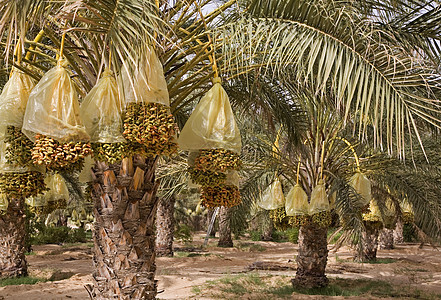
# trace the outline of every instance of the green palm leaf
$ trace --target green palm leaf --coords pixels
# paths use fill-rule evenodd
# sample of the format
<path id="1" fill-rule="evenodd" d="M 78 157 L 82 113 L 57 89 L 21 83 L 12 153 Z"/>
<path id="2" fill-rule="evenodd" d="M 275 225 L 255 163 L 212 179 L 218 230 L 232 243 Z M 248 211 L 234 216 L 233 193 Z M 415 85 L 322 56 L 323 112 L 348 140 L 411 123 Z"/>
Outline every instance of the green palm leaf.
<path id="1" fill-rule="evenodd" d="M 359 124 L 357 130 L 361 139 L 365 136 L 368 126 L 372 128 L 374 145 L 388 148 L 402 154 L 407 133 L 420 139 L 419 127 L 422 122 L 441 128 L 441 116 L 439 110 L 439 102 L 433 95 L 439 90 L 439 76 L 422 59 L 411 56 L 398 45 L 382 42 L 381 36 L 368 21 L 358 18 L 351 10 L 339 6 L 332 1 L 293 0 L 262 1 L 249 1 L 249 12 L 248 16 L 222 27 L 217 33 L 222 42 L 223 58 L 229 64 L 223 71 L 234 77 L 257 68 L 261 73 L 270 72 L 279 78 L 305 85 L 319 97 L 331 95 L 337 108 L 344 116 L 345 121 Z M 387 137 L 383 146 L 383 136 Z"/>

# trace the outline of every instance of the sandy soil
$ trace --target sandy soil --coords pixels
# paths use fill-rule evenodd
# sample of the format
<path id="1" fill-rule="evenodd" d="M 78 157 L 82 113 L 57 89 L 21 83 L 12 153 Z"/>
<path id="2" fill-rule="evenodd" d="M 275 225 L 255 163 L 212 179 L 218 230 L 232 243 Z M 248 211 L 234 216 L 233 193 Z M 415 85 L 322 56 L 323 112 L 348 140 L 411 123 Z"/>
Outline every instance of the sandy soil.
<path id="1" fill-rule="evenodd" d="M 157 258 L 157 265 L 158 290 L 162 291 L 157 297 L 161 299 L 186 299 L 193 298 L 192 287 L 200 285 L 206 281 L 220 278 L 229 275 L 249 272 L 246 268 L 256 261 L 263 261 L 295 266 L 295 256 L 297 252 L 297 246 L 290 243 L 260 242 L 252 242 L 248 240 L 235 241 L 236 247 L 229 249 L 215 247 L 216 239 L 211 239 L 208 248 L 193 253 L 191 257 L 179 257 L 183 252 L 178 252 L 176 257 L 170 258 Z M 403 244 L 392 250 L 379 250 L 378 259 L 394 259 L 396 262 L 385 264 L 360 264 L 351 262 L 353 253 L 347 248 L 342 248 L 335 252 L 331 250 L 329 254 L 327 273 L 329 277 L 350 278 L 368 278 L 387 281 L 394 284 L 411 286 L 441 295 L 441 251 L 428 246 L 419 249 L 419 244 Z M 63 247 L 58 245 L 34 246 L 35 255 L 27 256 L 31 275 L 48 278 L 52 276 L 55 281 L 30 285 L 9 286 L 0 288 L 0 299 L 14 300 L 51 299 L 89 299 L 84 285 L 92 282 L 91 274 L 91 250 L 86 246 Z M 294 276 L 295 271 L 259 271 L 260 273 L 267 274 Z M 200 234 L 195 236 L 193 246 L 201 245 L 204 237 Z M 305 296 L 305 299 L 321 299 L 323 297 Z M 183 245 L 177 244 L 177 247 L 182 249 Z"/>

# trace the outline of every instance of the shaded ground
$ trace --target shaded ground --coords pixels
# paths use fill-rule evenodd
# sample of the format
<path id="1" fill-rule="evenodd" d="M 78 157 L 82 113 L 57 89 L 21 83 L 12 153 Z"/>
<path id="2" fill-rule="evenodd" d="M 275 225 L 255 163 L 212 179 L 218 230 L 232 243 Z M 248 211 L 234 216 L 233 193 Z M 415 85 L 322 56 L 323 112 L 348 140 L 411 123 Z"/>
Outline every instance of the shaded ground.
<path id="1" fill-rule="evenodd" d="M 251 278 L 259 276 L 271 281 L 282 280 L 285 284 L 295 275 L 295 270 L 281 271 L 250 271 L 247 267 L 258 261 L 269 262 L 295 268 L 295 256 L 297 252 L 297 246 L 290 243 L 254 242 L 243 239 L 235 242 L 236 247 L 228 249 L 214 247 L 216 239 L 210 240 L 209 247 L 203 250 L 198 248 L 203 243 L 203 235 L 195 235 L 192 252 L 177 251 L 174 258 L 157 258 L 157 268 L 158 290 L 163 291 L 157 297 L 161 299 L 218 299 L 203 291 L 211 286 L 205 282 L 229 278 L 242 274 L 247 276 L 252 272 Z M 441 252 L 428 246 L 421 249 L 415 244 L 398 245 L 395 250 L 382 250 L 378 251 L 379 264 L 360 264 L 351 262 L 352 254 L 348 248 L 341 248 L 337 253 L 330 251 L 327 272 L 330 278 L 364 279 L 386 281 L 394 286 L 419 289 L 430 294 L 441 294 Z M 31 276 L 49 278 L 55 281 L 26 285 L 0 287 L 0 299 L 89 299 L 83 284 L 91 283 L 91 250 L 88 245 L 84 245 L 66 247 L 55 245 L 34 246 L 34 254 L 28 256 Z M 325 296 L 306 296 L 294 295 L 294 299 L 321 299 Z M 240 299 L 258 299 L 251 295 L 243 295 Z M 186 250 L 183 245 L 177 244 L 178 250 Z M 366 299 L 364 296 L 357 299 Z M 377 299 L 373 296 L 369 299 Z"/>

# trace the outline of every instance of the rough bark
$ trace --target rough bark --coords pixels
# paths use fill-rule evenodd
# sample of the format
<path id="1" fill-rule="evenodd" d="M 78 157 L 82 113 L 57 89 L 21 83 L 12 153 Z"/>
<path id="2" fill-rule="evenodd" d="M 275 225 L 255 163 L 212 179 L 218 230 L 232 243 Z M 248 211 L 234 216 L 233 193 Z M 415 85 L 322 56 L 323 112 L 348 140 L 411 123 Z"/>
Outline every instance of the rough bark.
<path id="1" fill-rule="evenodd" d="M 273 240 L 273 236 L 274 226 L 272 219 L 269 216 L 269 212 L 267 212 L 266 214 L 265 212 L 264 218 L 262 234 L 261 239 L 264 241 L 271 241 Z"/>
<path id="2" fill-rule="evenodd" d="M 158 187 L 154 174 L 156 161 L 152 159 L 145 159 L 139 156 L 132 158 L 125 158 L 121 164 L 108 165 L 98 161 L 93 169 L 94 181 L 92 192 L 92 197 L 94 201 L 94 213 L 96 218 L 94 234 L 94 251 L 93 256 L 94 270 L 93 275 L 95 287 L 87 289 L 94 299 L 155 299 L 157 291 L 157 285 L 154 277 L 156 268 L 155 261 L 155 232 L 154 227 L 158 200 L 155 195 Z"/>
<path id="3" fill-rule="evenodd" d="M 356 256 L 356 260 L 362 262 L 376 261 L 377 250 L 378 246 L 378 239 L 380 228 L 376 226 L 365 225 L 365 230 L 362 235 L 362 249 L 358 252 Z"/>
<path id="4" fill-rule="evenodd" d="M 26 218 L 24 210 L 24 198 L 19 198 L 15 199 L 11 198 L 9 200 L 9 205 L 7 211 L 0 214 L 0 278 L 5 277 L 12 277 L 27 276 L 27 264 L 25 254 L 26 248 L 25 244 L 26 232 Z"/>
<path id="5" fill-rule="evenodd" d="M 403 232 L 404 225 L 401 219 L 402 218 L 398 218 L 395 229 L 393 235 L 394 233 L 394 243 L 396 244 L 400 244 L 404 243 L 404 239 Z"/>
<path id="6" fill-rule="evenodd" d="M 230 222 L 231 214 L 231 208 L 221 207 L 219 213 L 219 237 L 218 246 L 221 247 L 233 247 L 233 243 L 231 235 L 231 220 Z"/>
<path id="7" fill-rule="evenodd" d="M 168 199 L 163 198 L 159 200 L 158 207 L 156 223 L 156 256 L 166 256 L 173 257 L 173 241 L 175 222 L 174 215 L 174 211 L 175 199 L 172 197 Z"/>
<path id="8" fill-rule="evenodd" d="M 379 238 L 379 248 L 382 249 L 389 250 L 394 249 L 394 231 L 395 230 L 391 229 L 384 228 L 384 229 L 380 231 Z"/>
<path id="9" fill-rule="evenodd" d="M 299 252 L 297 256 L 297 268 L 296 277 L 291 280 L 294 287 L 313 288 L 324 287 L 328 285 L 328 279 L 325 274 L 325 268 L 326 270 L 328 252 L 327 245 L 327 227 L 320 227 L 313 224 L 309 224 L 300 227 L 298 243 L 299 243 Z"/>

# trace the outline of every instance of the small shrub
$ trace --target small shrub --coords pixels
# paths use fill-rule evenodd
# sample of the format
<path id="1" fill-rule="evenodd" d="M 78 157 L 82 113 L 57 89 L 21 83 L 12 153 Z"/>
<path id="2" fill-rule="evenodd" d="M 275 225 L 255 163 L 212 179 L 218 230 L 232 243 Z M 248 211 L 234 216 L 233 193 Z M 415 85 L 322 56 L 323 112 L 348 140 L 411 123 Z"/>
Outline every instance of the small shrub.
<path id="1" fill-rule="evenodd" d="M 58 227 L 42 227 L 37 233 L 30 237 L 30 243 L 34 245 L 45 244 L 51 244 L 74 243 L 83 243 L 87 242 L 87 236 L 85 230 L 82 228 L 74 229 L 64 226 Z"/>
<path id="2" fill-rule="evenodd" d="M 12 285 L 23 285 L 21 284 L 30 285 L 35 284 L 39 282 L 44 282 L 48 281 L 47 279 L 34 277 L 18 277 L 16 278 L 6 278 L 0 279 L 0 287 L 2 287 Z"/>
<path id="3" fill-rule="evenodd" d="M 405 242 L 416 242 L 418 241 L 418 237 L 415 229 L 414 228 L 412 224 L 405 224 L 403 228 L 403 237 Z"/>
<path id="4" fill-rule="evenodd" d="M 288 241 L 292 243 L 296 244 L 298 243 L 299 229 L 297 228 L 291 228 L 286 231 L 286 234 L 288 238 Z"/>
<path id="5" fill-rule="evenodd" d="M 286 232 L 287 231 L 273 231 L 272 237 L 274 242 L 286 242 L 288 239 Z"/>
<path id="6" fill-rule="evenodd" d="M 175 240 L 180 241 L 184 243 L 191 243 L 193 240 L 191 227 L 185 224 L 179 224 L 175 230 L 174 235 Z"/>
<path id="7" fill-rule="evenodd" d="M 261 231 L 251 231 L 249 232 L 250 238 L 253 241 L 261 241 L 262 233 Z"/>

